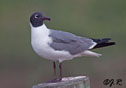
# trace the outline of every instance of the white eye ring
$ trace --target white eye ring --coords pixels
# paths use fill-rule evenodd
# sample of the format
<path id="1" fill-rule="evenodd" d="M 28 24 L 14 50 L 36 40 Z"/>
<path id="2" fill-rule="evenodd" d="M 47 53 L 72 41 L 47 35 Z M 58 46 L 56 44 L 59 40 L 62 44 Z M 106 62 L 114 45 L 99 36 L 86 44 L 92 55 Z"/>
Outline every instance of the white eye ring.
<path id="1" fill-rule="evenodd" d="M 38 18 L 38 14 L 37 15 L 36 13 L 35 18 Z"/>

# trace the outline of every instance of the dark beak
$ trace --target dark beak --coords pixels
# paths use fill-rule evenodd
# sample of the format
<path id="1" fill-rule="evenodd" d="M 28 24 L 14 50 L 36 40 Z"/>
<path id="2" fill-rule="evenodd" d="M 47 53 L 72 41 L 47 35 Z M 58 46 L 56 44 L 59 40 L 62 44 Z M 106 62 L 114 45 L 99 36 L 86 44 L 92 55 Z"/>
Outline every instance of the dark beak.
<path id="1" fill-rule="evenodd" d="M 51 21 L 51 18 L 47 17 L 43 17 L 42 19 L 43 21 L 46 20 Z"/>

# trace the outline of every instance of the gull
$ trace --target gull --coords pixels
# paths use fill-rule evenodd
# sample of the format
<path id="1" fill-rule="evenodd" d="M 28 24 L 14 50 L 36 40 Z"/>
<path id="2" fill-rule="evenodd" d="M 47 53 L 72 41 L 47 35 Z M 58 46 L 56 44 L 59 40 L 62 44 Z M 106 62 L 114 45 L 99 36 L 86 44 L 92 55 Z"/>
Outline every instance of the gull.
<path id="1" fill-rule="evenodd" d="M 54 78 L 53 81 L 57 81 L 57 80 L 61 81 L 62 79 L 62 62 L 66 60 L 71 60 L 77 57 L 88 56 L 100 57 L 102 55 L 97 53 L 90 51 L 97 48 L 100 48 L 108 46 L 115 45 L 115 42 L 110 42 L 111 38 L 107 38 L 99 39 L 89 38 L 78 36 L 74 34 L 71 33 L 58 30 L 49 29 L 44 23 L 45 19 L 46 20 L 50 21 L 52 19 L 42 14 L 44 13 L 38 12 L 36 12 L 32 14 L 30 18 L 31 36 L 31 44 L 33 49 L 39 56 L 49 60 L 53 61 L 54 74 Z M 59 63 L 60 75 L 59 79 L 56 78 L 56 61 L 60 62 Z"/>

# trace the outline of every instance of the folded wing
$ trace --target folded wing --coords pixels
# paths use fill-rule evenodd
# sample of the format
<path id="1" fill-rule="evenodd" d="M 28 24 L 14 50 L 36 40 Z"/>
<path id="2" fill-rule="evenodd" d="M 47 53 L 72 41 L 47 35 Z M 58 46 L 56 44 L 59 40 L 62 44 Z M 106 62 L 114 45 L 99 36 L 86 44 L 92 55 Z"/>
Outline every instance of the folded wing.
<path id="1" fill-rule="evenodd" d="M 63 50 L 67 51 L 71 54 L 73 55 L 78 54 L 84 51 L 89 49 L 89 48 L 93 46 L 93 47 L 97 44 L 91 39 L 82 37 L 74 35 L 74 34 L 66 32 L 54 30 L 51 30 L 51 32 L 49 36 L 52 38 L 53 42 L 49 44 L 53 49 L 61 51 L 60 50 L 62 51 Z"/>

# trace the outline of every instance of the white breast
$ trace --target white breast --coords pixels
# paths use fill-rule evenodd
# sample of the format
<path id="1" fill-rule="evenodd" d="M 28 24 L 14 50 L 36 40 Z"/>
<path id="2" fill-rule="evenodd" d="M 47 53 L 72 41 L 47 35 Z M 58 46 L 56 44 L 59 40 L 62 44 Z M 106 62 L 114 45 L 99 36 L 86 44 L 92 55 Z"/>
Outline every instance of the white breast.
<path id="1" fill-rule="evenodd" d="M 48 36 L 50 33 L 50 31 L 45 25 L 44 23 L 42 26 L 38 27 L 32 27 L 31 25 L 31 43 L 34 50 L 38 55 L 45 58 L 46 59 L 53 60 L 57 60 L 61 61 L 65 60 L 69 59 L 68 60 L 73 58 L 74 57 L 70 55 L 69 52 L 63 51 L 57 51 L 51 48 L 48 43 L 51 43 L 52 41 L 52 39 Z"/>

